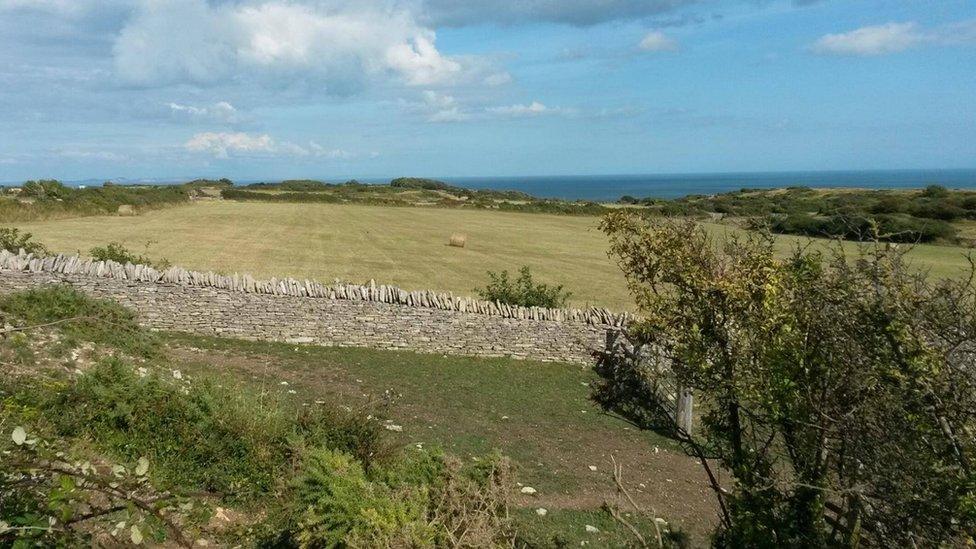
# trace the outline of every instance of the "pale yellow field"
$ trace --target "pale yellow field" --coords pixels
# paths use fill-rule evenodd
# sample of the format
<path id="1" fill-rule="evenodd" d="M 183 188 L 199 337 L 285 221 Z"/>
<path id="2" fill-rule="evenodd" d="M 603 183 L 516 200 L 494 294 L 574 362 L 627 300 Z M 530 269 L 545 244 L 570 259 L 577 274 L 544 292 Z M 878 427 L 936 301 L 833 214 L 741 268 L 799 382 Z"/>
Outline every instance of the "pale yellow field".
<path id="1" fill-rule="evenodd" d="M 344 205 L 213 201 L 148 212 L 136 217 L 91 217 L 18 224 L 55 251 L 76 252 L 117 240 L 134 252 L 143 253 L 146 241 L 154 241 L 147 254 L 192 269 L 247 273 L 264 278 L 273 276 L 363 282 L 369 279 L 413 289 L 439 289 L 467 295 L 486 283 L 486 270 L 516 270 L 522 265 L 529 265 L 539 281 L 564 284 L 572 293 L 576 305 L 596 304 L 620 310 L 632 308 L 621 272 L 606 256 L 607 240 L 597 229 L 598 218 L 471 210 Z M 966 269 L 965 249 L 939 246 L 919 246 L 911 253 L 916 265 L 936 276 L 959 276 Z M 453 232 L 467 235 L 467 246 L 462 249 L 446 245 Z M 779 243 L 785 251 L 795 239 L 783 237 Z M 717 234 L 730 229 L 722 226 L 709 226 Z"/>

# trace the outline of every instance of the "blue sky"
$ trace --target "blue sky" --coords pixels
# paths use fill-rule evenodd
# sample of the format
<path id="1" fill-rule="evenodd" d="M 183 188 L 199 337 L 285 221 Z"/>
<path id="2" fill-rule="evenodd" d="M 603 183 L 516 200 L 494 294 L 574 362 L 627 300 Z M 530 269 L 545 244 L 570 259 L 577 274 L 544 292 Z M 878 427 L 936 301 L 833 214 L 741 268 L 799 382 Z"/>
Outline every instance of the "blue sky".
<path id="1" fill-rule="evenodd" d="M 976 168 L 976 3 L 971 0 L 478 0 L 0 0 L 0 182 L 45 177 L 66 179 L 219 176 L 243 179 L 378 177 L 402 175 L 449 176 L 938 168 Z"/>

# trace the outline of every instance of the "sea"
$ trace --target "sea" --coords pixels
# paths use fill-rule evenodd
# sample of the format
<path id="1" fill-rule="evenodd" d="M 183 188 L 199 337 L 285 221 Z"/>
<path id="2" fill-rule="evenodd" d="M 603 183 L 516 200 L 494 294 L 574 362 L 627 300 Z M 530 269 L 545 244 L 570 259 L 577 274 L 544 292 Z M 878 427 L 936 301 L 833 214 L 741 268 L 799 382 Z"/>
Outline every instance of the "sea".
<path id="1" fill-rule="evenodd" d="M 740 190 L 744 188 L 779 188 L 793 186 L 803 186 L 823 188 L 845 188 L 894 189 L 921 188 L 931 184 L 937 184 L 956 189 L 976 189 L 976 169 L 933 169 L 925 170 L 817 171 L 709 173 L 611 175 L 508 176 L 461 177 L 441 176 L 434 174 L 404 174 L 435 179 L 466 188 L 521 191 L 540 198 L 555 198 L 571 200 L 614 201 L 625 195 L 641 198 L 649 197 L 670 199 L 696 194 L 708 195 Z M 339 183 L 353 178 L 364 183 L 387 184 L 393 177 L 339 177 L 326 175 L 311 178 L 331 183 Z M 160 184 L 188 181 L 197 177 L 170 177 L 153 179 L 108 179 L 123 184 L 139 183 Z M 99 185 L 107 179 L 92 179 L 81 181 L 66 181 L 70 186 Z M 234 178 L 237 185 L 274 180 L 264 179 Z"/>
<path id="2" fill-rule="evenodd" d="M 921 188 L 933 184 L 958 189 L 976 189 L 976 169 L 963 170 L 835 171 L 674 174 L 567 176 L 488 177 L 439 177 L 435 178 L 457 186 L 480 189 L 517 190 L 539 197 L 577 200 L 614 201 L 627 194 L 634 197 L 676 198 L 696 194 L 708 195 L 740 190 L 744 188 L 762 189 L 801 186 L 824 188 L 846 188 L 893 189 Z"/>

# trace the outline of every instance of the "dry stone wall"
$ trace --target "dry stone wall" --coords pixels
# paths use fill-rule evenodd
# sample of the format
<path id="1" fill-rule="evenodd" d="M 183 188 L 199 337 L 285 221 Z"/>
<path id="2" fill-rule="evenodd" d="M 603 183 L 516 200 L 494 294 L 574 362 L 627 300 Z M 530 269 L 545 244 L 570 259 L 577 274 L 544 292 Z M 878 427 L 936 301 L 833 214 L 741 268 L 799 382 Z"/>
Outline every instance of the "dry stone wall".
<path id="1" fill-rule="evenodd" d="M 524 359 L 586 363 L 592 362 L 592 352 L 603 347 L 607 331 L 625 326 L 632 319 L 626 314 L 615 314 L 603 309 L 551 309 L 518 307 L 427 291 L 410 292 L 391 286 L 335 284 L 330 285 L 290 279 L 259 281 L 247 275 L 228 275 L 190 271 L 176 267 L 160 271 L 149 266 L 104 262 L 64 255 L 40 257 L 0 250 L 0 292 L 4 293 L 52 283 L 67 283 L 95 297 L 111 298 L 136 311 L 142 323 L 148 328 L 252 339 L 340 346 L 351 346 L 476 356 L 507 356 Z"/>

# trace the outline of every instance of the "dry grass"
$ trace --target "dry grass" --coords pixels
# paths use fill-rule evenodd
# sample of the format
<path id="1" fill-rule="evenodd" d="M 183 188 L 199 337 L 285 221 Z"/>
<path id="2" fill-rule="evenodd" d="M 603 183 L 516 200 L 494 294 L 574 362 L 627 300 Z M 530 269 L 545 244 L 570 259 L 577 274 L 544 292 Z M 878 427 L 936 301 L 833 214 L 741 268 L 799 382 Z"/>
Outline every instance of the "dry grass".
<path id="1" fill-rule="evenodd" d="M 148 240 L 156 241 L 147 255 L 190 268 L 254 274 L 260 277 L 289 276 L 330 282 L 336 278 L 358 283 L 370 280 L 399 285 L 407 289 L 436 289 L 469 295 L 485 284 L 487 270 L 513 272 L 527 264 L 540 282 L 563 284 L 573 295 L 573 305 L 595 304 L 623 311 L 633 307 L 621 272 L 606 256 L 607 241 L 597 227 L 599 218 L 437 208 L 215 201 L 201 201 L 187 206 L 149 211 L 135 217 L 102 216 L 15 224 L 58 252 L 77 252 L 118 240 L 132 250 L 140 250 Z M 917 267 L 940 277 L 963 275 L 968 265 L 963 248 L 920 244 L 910 254 Z M 444 236 L 457 227 L 465 227 L 465 245 L 463 252 L 444 244 Z M 799 237 L 780 237 L 776 248 L 786 254 Z M 708 224 L 708 229 L 717 235 L 740 231 L 727 226 Z"/>
<path id="2" fill-rule="evenodd" d="M 456 233 L 451 235 L 449 242 L 449 245 L 453 247 L 464 248 L 466 244 L 467 239 L 465 235 Z"/>

